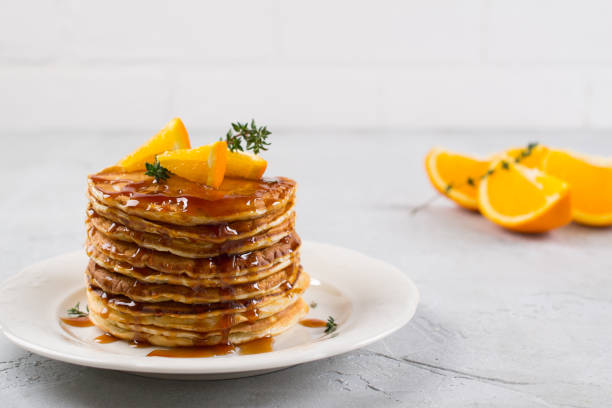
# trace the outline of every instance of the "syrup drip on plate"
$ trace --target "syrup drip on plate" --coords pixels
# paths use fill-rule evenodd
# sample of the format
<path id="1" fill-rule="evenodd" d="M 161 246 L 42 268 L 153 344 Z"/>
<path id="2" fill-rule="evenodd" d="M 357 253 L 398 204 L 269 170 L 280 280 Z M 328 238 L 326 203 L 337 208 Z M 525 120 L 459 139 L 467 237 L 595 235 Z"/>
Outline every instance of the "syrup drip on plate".
<path id="1" fill-rule="evenodd" d="M 256 354 L 267 353 L 273 351 L 273 347 L 274 339 L 271 337 L 263 337 L 263 338 L 249 342 L 239 345 L 239 354 L 243 355 Z"/>
<path id="2" fill-rule="evenodd" d="M 88 327 L 93 326 L 93 324 L 89 318 L 90 317 L 84 316 L 80 316 L 82 317 L 60 317 L 60 320 L 64 323 L 71 326 L 78 327 Z"/>
<path id="3" fill-rule="evenodd" d="M 322 327 L 326 327 L 327 323 L 328 322 L 318 319 L 311 318 L 307 319 L 303 319 L 298 322 L 303 326 L 313 328 Z"/>
<path id="4" fill-rule="evenodd" d="M 106 333 L 102 334 L 102 335 L 95 337 L 94 341 L 97 343 L 104 344 L 111 343 L 119 340 L 119 339 L 110 334 Z"/>
<path id="5" fill-rule="evenodd" d="M 272 337 L 266 337 L 246 343 L 236 346 L 232 345 L 222 345 L 198 347 L 180 347 L 169 349 L 157 349 L 147 354 L 147 357 L 159 357 L 182 358 L 194 358 L 211 357 L 232 354 L 238 351 L 238 354 L 247 355 L 265 353 L 273 351 L 273 345 L 274 341 Z"/>
<path id="6" fill-rule="evenodd" d="M 180 347 L 169 349 L 157 349 L 150 352 L 146 357 L 160 357 L 181 358 L 210 357 L 231 354 L 235 352 L 235 347 L 232 345 L 216 345 L 218 346 L 196 347 Z"/>

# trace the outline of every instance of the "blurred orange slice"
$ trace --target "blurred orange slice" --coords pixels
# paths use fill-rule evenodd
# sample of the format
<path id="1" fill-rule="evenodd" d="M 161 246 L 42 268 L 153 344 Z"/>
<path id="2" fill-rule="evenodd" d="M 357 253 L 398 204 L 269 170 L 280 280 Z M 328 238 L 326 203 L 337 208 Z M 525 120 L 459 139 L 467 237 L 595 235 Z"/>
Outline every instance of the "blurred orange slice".
<path id="1" fill-rule="evenodd" d="M 433 148 L 427 155 L 425 161 L 425 165 L 428 176 L 432 184 L 440 193 L 444 194 L 461 206 L 470 209 L 478 209 L 477 194 L 477 189 L 481 176 L 486 173 L 489 165 L 489 161 L 459 154 L 440 148 Z"/>
<path id="2" fill-rule="evenodd" d="M 524 166 L 530 168 L 536 168 L 541 169 L 542 164 L 544 159 L 548 153 L 549 149 L 545 146 L 533 143 L 535 144 L 530 144 L 526 147 L 518 148 L 513 148 L 506 150 L 503 154 L 503 156 L 509 156 L 515 163 L 519 163 Z"/>
<path id="3" fill-rule="evenodd" d="M 179 149 L 190 149 L 190 144 L 189 137 L 184 125 L 180 118 L 174 118 L 162 129 L 158 133 L 145 143 L 134 151 L 119 161 L 116 165 L 121 167 L 126 172 L 141 170 L 144 171 L 146 162 L 152 163 L 155 162 L 155 156 L 167 151 Z"/>
<path id="4" fill-rule="evenodd" d="M 607 226 L 612 225 L 612 160 L 581 155 L 559 150 L 551 150 L 543 162 L 543 170 L 547 173 L 563 180 L 571 185 L 572 193 L 572 210 L 574 222 L 592 226 Z"/>
<path id="5" fill-rule="evenodd" d="M 489 170 L 490 174 L 481 181 L 478 190 L 478 198 L 480 210 L 483 215 L 494 223 L 514 231 L 534 233 L 544 232 L 568 224 L 571 220 L 570 188 L 568 184 L 537 169 L 530 169 L 514 162 L 512 156 L 493 162 Z"/>
<path id="6" fill-rule="evenodd" d="M 162 166 L 166 168 L 172 173 L 189 180 L 207 185 L 217 189 L 220 186 L 225 176 L 227 157 L 227 145 L 225 141 L 219 141 L 211 145 L 207 145 L 192 149 L 183 149 L 168 151 L 157 156 L 157 158 Z"/>

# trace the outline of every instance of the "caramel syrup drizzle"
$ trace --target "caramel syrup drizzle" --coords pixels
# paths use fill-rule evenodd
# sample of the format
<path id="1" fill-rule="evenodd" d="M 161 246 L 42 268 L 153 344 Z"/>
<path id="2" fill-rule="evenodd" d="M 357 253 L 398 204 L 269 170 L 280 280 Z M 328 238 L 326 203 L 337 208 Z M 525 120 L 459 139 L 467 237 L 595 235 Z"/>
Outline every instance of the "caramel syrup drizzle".
<path id="1" fill-rule="evenodd" d="M 237 352 L 241 355 L 248 355 L 272 352 L 274 340 L 272 337 L 264 337 L 259 339 L 236 346 L 229 344 L 224 344 L 212 346 L 194 347 L 181 347 L 166 349 L 157 349 L 150 352 L 146 357 L 191 358 L 197 358 L 219 356 L 233 354 Z"/>
<path id="2" fill-rule="evenodd" d="M 298 322 L 303 326 L 311 328 L 326 327 L 327 323 L 326 321 L 319 319 L 311 318 L 307 318 L 309 319 L 303 319 Z"/>
<path id="3" fill-rule="evenodd" d="M 95 188 L 106 197 L 125 195 L 129 197 L 128 206 L 152 209 L 151 204 L 156 205 L 155 211 L 164 211 L 169 206 L 175 206 L 180 211 L 186 213 L 205 213 L 211 216 L 222 216 L 247 211 L 260 211 L 265 209 L 275 208 L 280 205 L 279 196 L 294 188 L 295 182 L 291 180 L 282 178 L 271 178 L 253 181 L 226 179 L 219 189 L 214 189 L 201 184 L 192 182 L 177 176 L 172 177 L 162 183 L 155 183 L 152 179 L 136 173 L 127 173 L 116 176 L 122 177 L 113 179 L 108 175 L 103 174 L 89 175 Z"/>
<path id="4" fill-rule="evenodd" d="M 90 327 L 94 325 L 91 321 L 88 316 L 84 316 L 80 317 L 60 317 L 60 320 L 64 323 L 70 326 L 79 327 Z"/>
<path id="5" fill-rule="evenodd" d="M 104 344 L 112 343 L 118 341 L 119 339 L 108 333 L 105 333 L 101 335 L 96 337 L 95 337 L 94 341 L 97 343 Z"/>

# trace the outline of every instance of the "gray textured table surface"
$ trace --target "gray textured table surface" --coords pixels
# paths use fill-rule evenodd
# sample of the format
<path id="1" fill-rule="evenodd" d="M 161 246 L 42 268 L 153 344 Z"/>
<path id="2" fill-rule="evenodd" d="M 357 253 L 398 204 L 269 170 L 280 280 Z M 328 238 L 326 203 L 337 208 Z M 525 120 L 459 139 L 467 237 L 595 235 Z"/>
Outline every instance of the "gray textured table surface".
<path id="1" fill-rule="evenodd" d="M 350 247 L 394 264 L 411 276 L 421 291 L 422 299 L 414 319 L 400 331 L 366 349 L 258 377 L 216 382 L 184 382 L 149 379 L 121 373 L 76 366 L 39 357 L 19 349 L 0 334 L 0 407 L 213 406 L 270 406 L 331 407 L 350 403 L 359 406 L 451 406 L 600 407 L 612 404 L 612 282 L 611 229 L 595 230 L 573 225 L 542 236 L 526 237 L 501 230 L 475 214 L 459 210 L 441 199 L 414 217 L 408 209 L 433 195 L 421 165 L 425 151 L 434 144 L 483 153 L 534 140 L 612 155 L 611 135 L 455 134 L 318 134 L 274 135 L 268 174 L 286 175 L 299 180 L 298 230 L 304 238 Z M 3 156 L 0 162 L 3 190 L 0 202 L 0 278 L 6 278 L 34 261 L 78 248 L 84 240 L 85 175 L 113 161 L 143 140 L 143 135 L 2 135 Z M 207 142 L 204 138 L 191 137 L 195 144 Z"/>

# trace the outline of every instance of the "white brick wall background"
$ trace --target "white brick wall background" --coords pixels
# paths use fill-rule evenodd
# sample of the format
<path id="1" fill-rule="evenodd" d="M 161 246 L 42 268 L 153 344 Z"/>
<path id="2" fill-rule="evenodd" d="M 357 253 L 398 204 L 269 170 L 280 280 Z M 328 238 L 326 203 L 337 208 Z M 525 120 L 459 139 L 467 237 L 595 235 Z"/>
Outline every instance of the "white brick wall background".
<path id="1" fill-rule="evenodd" d="M 612 2 L 608 0 L 517 0 L 312 1 L 234 0 L 227 2 L 179 1 L 0 1 L 0 135 L 12 132 L 83 131 L 154 131 L 173 116 L 182 116 L 189 128 L 225 131 L 230 121 L 254 118 L 276 130 L 454 130 L 605 131 L 612 130 Z"/>

